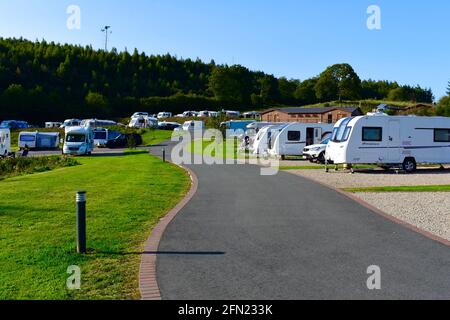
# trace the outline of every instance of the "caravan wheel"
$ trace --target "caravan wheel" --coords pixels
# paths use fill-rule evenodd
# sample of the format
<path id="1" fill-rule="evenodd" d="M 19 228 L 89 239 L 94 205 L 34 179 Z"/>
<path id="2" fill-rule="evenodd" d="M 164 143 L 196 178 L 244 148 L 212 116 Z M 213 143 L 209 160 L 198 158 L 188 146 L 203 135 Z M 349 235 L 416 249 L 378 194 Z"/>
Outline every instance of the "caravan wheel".
<path id="1" fill-rule="evenodd" d="M 414 158 L 406 158 L 403 163 L 403 167 L 404 171 L 408 173 L 412 173 L 415 172 L 417 168 L 417 164 Z"/>

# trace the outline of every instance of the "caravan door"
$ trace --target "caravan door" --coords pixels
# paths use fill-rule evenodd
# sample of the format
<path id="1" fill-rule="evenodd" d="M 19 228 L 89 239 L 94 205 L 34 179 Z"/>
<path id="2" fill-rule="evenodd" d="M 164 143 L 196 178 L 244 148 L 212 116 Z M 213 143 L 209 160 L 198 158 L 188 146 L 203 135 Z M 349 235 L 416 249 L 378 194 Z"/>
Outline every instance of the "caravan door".
<path id="1" fill-rule="evenodd" d="M 389 163 L 398 163 L 402 162 L 401 155 L 401 148 L 400 123 L 398 120 L 390 120 L 388 123 L 388 156 L 387 154 L 388 159 L 387 159 Z"/>
<path id="2" fill-rule="evenodd" d="M 315 128 L 314 131 L 314 144 L 320 144 L 322 140 L 322 135 L 323 131 L 322 128 Z"/>

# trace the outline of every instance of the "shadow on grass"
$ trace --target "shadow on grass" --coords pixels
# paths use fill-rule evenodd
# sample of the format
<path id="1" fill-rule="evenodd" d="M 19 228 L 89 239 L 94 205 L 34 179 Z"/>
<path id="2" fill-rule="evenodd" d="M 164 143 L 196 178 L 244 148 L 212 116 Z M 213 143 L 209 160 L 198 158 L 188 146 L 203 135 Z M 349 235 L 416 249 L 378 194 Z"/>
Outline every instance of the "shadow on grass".
<path id="1" fill-rule="evenodd" d="M 182 256 L 221 256 L 227 253 L 220 251 L 159 251 L 153 252 L 155 251 L 133 252 L 119 252 L 97 251 L 90 251 L 91 254 L 96 254 L 124 256 L 131 255 L 143 255 L 141 254 L 149 255 L 153 255 Z"/>

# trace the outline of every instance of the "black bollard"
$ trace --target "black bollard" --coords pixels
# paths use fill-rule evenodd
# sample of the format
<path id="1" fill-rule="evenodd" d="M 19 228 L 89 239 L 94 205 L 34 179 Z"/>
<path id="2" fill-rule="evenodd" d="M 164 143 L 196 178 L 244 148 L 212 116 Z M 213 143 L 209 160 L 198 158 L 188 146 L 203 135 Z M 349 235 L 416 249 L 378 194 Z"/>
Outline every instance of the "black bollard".
<path id="1" fill-rule="evenodd" d="M 164 162 L 166 162 L 166 150 L 164 149 L 162 149 L 163 161 Z"/>
<path id="2" fill-rule="evenodd" d="M 87 250 L 86 249 L 86 191 L 81 191 L 76 193 L 77 215 L 77 252 L 81 254 L 86 254 Z"/>

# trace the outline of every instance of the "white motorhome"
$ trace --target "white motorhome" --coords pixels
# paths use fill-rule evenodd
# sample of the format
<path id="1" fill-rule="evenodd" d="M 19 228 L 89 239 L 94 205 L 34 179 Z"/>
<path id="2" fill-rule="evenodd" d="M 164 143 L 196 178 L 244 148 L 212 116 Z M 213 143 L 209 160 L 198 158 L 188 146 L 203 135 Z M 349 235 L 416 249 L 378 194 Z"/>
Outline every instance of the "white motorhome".
<path id="1" fill-rule="evenodd" d="M 66 129 L 63 151 L 63 154 L 72 155 L 90 155 L 94 148 L 94 130 L 90 127 L 70 127 Z"/>
<path id="2" fill-rule="evenodd" d="M 292 123 L 284 126 L 280 132 L 269 140 L 269 148 L 268 152 L 270 156 L 279 157 L 283 159 L 287 156 L 302 156 L 305 147 L 311 145 L 317 144 L 332 134 L 334 124 L 320 123 Z"/>
<path id="3" fill-rule="evenodd" d="M 8 129 L 0 129 L 0 157 L 8 156 L 8 155 L 11 151 L 11 141 L 10 130 Z"/>
<path id="4" fill-rule="evenodd" d="M 327 147 L 326 159 L 337 164 L 375 164 L 385 167 L 401 167 L 407 172 L 414 172 L 419 164 L 450 164 L 450 118 L 446 117 L 391 116 L 383 114 L 372 114 L 370 115 L 343 119 L 335 125 L 332 138 Z"/>

